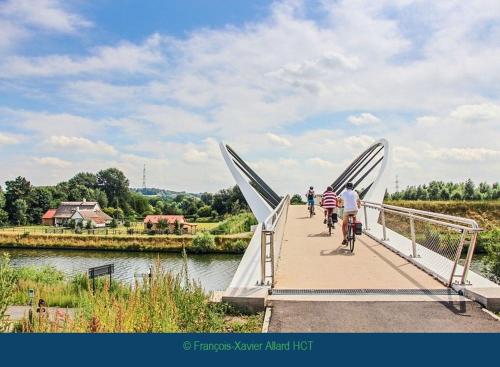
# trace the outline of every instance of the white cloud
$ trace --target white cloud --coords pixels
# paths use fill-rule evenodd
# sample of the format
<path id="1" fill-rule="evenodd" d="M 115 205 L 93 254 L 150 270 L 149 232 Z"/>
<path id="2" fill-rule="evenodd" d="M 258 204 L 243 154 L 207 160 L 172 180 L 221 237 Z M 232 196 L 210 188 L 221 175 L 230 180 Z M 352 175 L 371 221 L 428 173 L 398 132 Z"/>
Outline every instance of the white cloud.
<path id="1" fill-rule="evenodd" d="M 117 154 L 117 150 L 112 146 L 102 141 L 98 141 L 94 142 L 88 139 L 80 137 L 56 136 L 52 136 L 44 142 L 45 147 L 58 150 L 63 149 L 69 153 L 74 152 L 78 152 L 85 155 L 113 155 Z"/>
<path id="2" fill-rule="evenodd" d="M 370 113 L 362 113 L 358 115 L 352 115 L 348 117 L 348 121 L 352 124 L 357 125 L 359 125 L 375 124 L 381 121 L 379 118 Z"/>
<path id="3" fill-rule="evenodd" d="M 493 180 L 498 169 L 498 158 L 477 150 L 498 151 L 498 118 L 500 71 L 500 11 L 497 1 L 485 0 L 455 3 L 428 1 L 325 1 L 312 10 L 309 2 L 282 2 L 273 5 L 269 16 L 243 25 L 194 30 L 180 38 L 155 34 L 140 43 L 124 40 L 115 44 L 91 44 L 90 48 L 69 54 L 0 55 L 0 89 L 36 100 L 35 106 L 46 104 L 46 111 L 0 111 L 0 124 L 7 124 L 10 131 L 30 134 L 34 156 L 41 156 L 46 146 L 37 143 L 51 136 L 80 137 L 92 142 L 111 141 L 119 150 L 136 154 L 139 159 L 165 159 L 169 164 L 156 164 L 152 177 L 163 186 L 213 187 L 232 184 L 215 145 L 201 141 L 208 134 L 217 140 L 224 139 L 252 162 L 282 162 L 283 171 L 261 166 L 267 177 L 284 191 L 309 185 L 308 179 L 326 185 L 338 171 L 316 169 L 320 164 L 345 166 L 375 139 L 368 135 L 352 136 L 340 117 L 351 111 L 373 111 L 377 116 L 367 113 L 351 116 L 354 124 L 382 119 L 384 124 L 369 125 L 371 135 L 387 137 L 391 145 L 399 146 L 394 155 L 400 179 L 415 182 L 464 175 Z M 470 167 L 466 173 L 461 170 L 461 161 L 436 159 L 426 152 L 442 149 L 474 149 L 464 155 L 485 157 L 478 169 Z M 0 19 L 0 45 L 17 45 L 23 32 L 42 26 L 19 26 L 19 21 Z M 104 162 L 94 157 L 85 162 L 90 170 L 103 164 L 117 164 L 140 182 L 140 170 L 116 153 L 112 161 Z M 28 174 L 44 179 L 43 173 L 33 169 Z M 292 146 L 285 157 L 281 158 L 282 146 Z M 1 163 L 0 172 L 13 169 L 5 163 Z M 194 171 L 187 162 L 201 162 Z M 20 31 L 14 38 L 9 35 L 11 29 Z M 303 157 L 315 157 L 321 160 L 308 161 Z M 44 40 L 47 27 L 38 38 Z M 73 24 L 74 28 L 84 29 L 84 25 Z"/>
<path id="4" fill-rule="evenodd" d="M 68 161 L 66 161 L 56 157 L 35 157 L 33 159 L 35 163 L 45 166 L 50 166 L 60 168 L 64 168 L 69 166 L 72 164 Z"/>
<path id="5" fill-rule="evenodd" d="M 472 104 L 459 106 L 455 110 L 450 113 L 450 117 L 454 119 L 465 121 L 478 122 L 486 120 L 491 120 L 495 119 L 500 120 L 500 106 L 492 103 L 484 103 L 482 104 Z"/>
<path id="6" fill-rule="evenodd" d="M 143 44 L 139 45 L 128 42 L 122 42 L 114 47 L 108 46 L 102 46 L 95 49 L 92 54 L 86 57 L 74 57 L 66 55 L 54 55 L 34 57 L 10 56 L 0 63 L 0 76 L 5 78 L 26 77 L 39 77 L 62 76 L 74 75 L 86 73 L 101 73 L 107 71 L 133 73 L 146 73 L 151 71 L 152 65 L 156 64 L 163 60 L 158 48 L 160 41 L 159 35 L 153 33 Z"/>
<path id="7" fill-rule="evenodd" d="M 496 150 L 483 148 L 440 148 L 442 149 L 430 150 L 428 151 L 429 155 L 434 159 L 457 161 L 471 162 L 478 161 L 484 161 L 490 159 L 496 159 L 500 158 L 500 150 Z"/>
<path id="8" fill-rule="evenodd" d="M 63 8 L 63 2 L 56 0 L 10 0 L 0 5 L 0 16 L 11 19 L 15 19 L 27 25 L 45 29 L 68 33 L 72 33 L 79 29 L 92 26 L 92 23 L 78 14 L 69 12 Z"/>
<path id="9" fill-rule="evenodd" d="M 20 141 L 16 138 L 12 136 L 5 134 L 4 134 L 0 132 L 0 146 L 5 145 L 11 145 L 18 144 Z"/>
<path id="10" fill-rule="evenodd" d="M 279 145 L 286 146 L 288 147 L 291 146 L 291 142 L 286 138 L 272 133 L 267 133 L 266 135 L 267 137 L 270 141 Z"/>
<path id="11" fill-rule="evenodd" d="M 312 157 L 307 160 L 309 163 L 320 167 L 331 168 L 333 168 L 337 166 L 333 163 L 327 160 L 317 157 Z"/>
<path id="12" fill-rule="evenodd" d="M 365 135 L 361 135 L 357 136 L 351 136 L 344 138 L 344 144 L 351 149 L 355 149 L 357 150 L 368 147 L 375 142 L 375 139 L 369 136 Z"/>

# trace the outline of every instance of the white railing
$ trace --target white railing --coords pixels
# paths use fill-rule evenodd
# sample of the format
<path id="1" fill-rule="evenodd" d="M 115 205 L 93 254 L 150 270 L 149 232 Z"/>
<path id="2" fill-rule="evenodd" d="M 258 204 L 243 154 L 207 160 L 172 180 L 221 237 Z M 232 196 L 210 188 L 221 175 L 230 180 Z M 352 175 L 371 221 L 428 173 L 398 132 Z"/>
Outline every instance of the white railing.
<path id="1" fill-rule="evenodd" d="M 465 218 L 384 204 L 362 201 L 362 215 L 364 222 L 365 232 L 378 241 L 389 245 L 410 258 L 416 260 L 413 262 L 427 269 L 449 286 L 454 283 L 467 284 L 467 278 L 476 243 L 477 233 L 482 230 L 474 220 Z M 460 265 L 463 249 L 468 244 L 467 254 L 464 261 Z"/>
<path id="2" fill-rule="evenodd" d="M 280 254 L 285 224 L 290 203 L 290 196 L 288 195 L 281 200 L 281 201 L 275 209 L 263 223 L 261 234 L 261 285 L 267 285 L 274 286 L 275 276 L 278 260 Z"/>

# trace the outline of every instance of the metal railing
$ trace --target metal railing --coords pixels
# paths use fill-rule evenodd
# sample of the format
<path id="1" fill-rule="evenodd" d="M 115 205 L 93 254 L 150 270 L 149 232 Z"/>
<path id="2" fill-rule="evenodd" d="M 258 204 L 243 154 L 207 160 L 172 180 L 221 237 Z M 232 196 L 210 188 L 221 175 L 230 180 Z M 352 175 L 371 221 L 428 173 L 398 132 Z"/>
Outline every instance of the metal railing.
<path id="1" fill-rule="evenodd" d="M 288 195 L 281 200 L 281 201 L 275 209 L 263 223 L 262 227 L 261 236 L 261 285 L 267 285 L 274 286 L 275 276 L 277 268 L 277 262 L 281 249 L 281 245 L 283 237 L 285 224 L 288 212 L 290 201 L 290 196 Z"/>
<path id="2" fill-rule="evenodd" d="M 461 279 L 455 283 L 466 284 L 468 272 L 470 267 L 476 243 L 477 233 L 481 231 L 476 221 L 470 219 L 426 211 L 377 203 L 362 201 L 362 206 L 365 232 L 380 242 L 389 244 L 416 262 L 429 270 L 450 287 L 456 277 Z M 460 265 L 463 251 L 466 246 L 468 247 L 465 259 Z M 390 235 L 395 238 L 388 238 L 388 231 Z"/>

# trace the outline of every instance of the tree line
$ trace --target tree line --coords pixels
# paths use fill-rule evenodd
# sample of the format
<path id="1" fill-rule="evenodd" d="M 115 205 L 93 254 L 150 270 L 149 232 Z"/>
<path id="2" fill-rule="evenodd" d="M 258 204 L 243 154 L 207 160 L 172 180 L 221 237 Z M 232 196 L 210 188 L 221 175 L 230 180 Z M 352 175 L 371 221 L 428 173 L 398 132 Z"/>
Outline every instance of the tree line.
<path id="1" fill-rule="evenodd" d="M 445 201 L 452 200 L 460 201 L 465 200 L 496 200 L 500 199 L 500 186 L 498 182 L 491 184 L 482 181 L 477 187 L 470 178 L 464 182 L 458 183 L 438 181 L 432 181 L 428 184 L 413 186 L 409 186 L 405 189 L 391 194 L 386 191 L 384 199 L 387 200 L 441 200 Z"/>
<path id="2" fill-rule="evenodd" d="M 199 195 L 181 194 L 168 198 L 158 196 L 147 197 L 129 188 L 129 181 L 122 171 L 115 168 L 110 168 L 94 173 L 83 172 L 77 174 L 67 181 L 61 182 L 54 186 L 34 186 L 24 177 L 18 177 L 13 180 L 5 182 L 5 191 L 0 185 L 0 225 L 16 225 L 39 224 L 44 213 L 51 208 L 56 208 L 64 201 L 96 201 L 107 214 L 118 220 L 136 220 L 150 214 L 180 214 L 188 216 L 192 221 L 202 217 L 208 220 L 222 217 L 229 214 L 234 214 L 248 210 L 248 206 L 241 192 L 237 186 L 212 193 L 207 192 Z"/>

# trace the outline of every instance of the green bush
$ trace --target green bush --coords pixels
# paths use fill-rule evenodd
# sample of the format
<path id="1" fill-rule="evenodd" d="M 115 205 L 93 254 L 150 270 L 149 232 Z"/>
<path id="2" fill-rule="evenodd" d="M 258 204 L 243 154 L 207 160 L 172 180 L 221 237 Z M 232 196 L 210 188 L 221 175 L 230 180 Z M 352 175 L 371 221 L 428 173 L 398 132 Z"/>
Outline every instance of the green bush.
<path id="1" fill-rule="evenodd" d="M 62 272 L 51 266 L 44 266 L 40 267 L 30 266 L 29 267 L 25 267 L 13 269 L 13 273 L 16 280 L 31 281 L 39 283 L 48 284 L 59 282 L 64 280 L 64 275 Z"/>
<path id="2" fill-rule="evenodd" d="M 190 248 L 193 252 L 197 252 L 200 253 L 212 251 L 216 249 L 216 246 L 214 236 L 207 232 L 201 232 L 196 235 L 192 242 L 192 246 Z"/>
<path id="3" fill-rule="evenodd" d="M 485 261 L 485 270 L 492 275 L 492 276 L 496 281 L 500 281 L 500 229 L 496 229 L 488 233 L 491 233 L 491 238 L 488 238 L 485 247 L 486 247 L 487 255 Z"/>
<path id="4" fill-rule="evenodd" d="M 234 234 L 248 232 L 251 230 L 251 226 L 257 224 L 257 220 L 255 218 L 252 213 L 246 212 L 233 216 L 229 217 L 216 227 L 210 231 L 213 234 Z"/>

